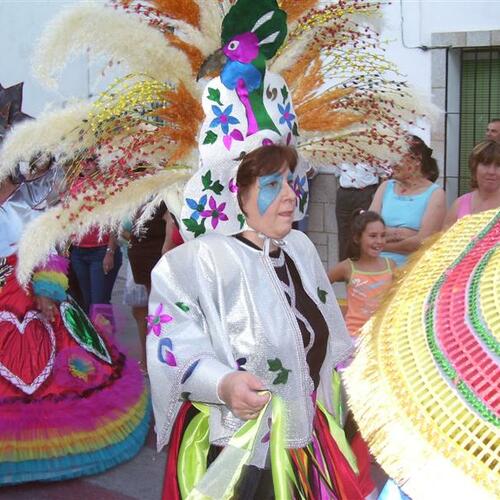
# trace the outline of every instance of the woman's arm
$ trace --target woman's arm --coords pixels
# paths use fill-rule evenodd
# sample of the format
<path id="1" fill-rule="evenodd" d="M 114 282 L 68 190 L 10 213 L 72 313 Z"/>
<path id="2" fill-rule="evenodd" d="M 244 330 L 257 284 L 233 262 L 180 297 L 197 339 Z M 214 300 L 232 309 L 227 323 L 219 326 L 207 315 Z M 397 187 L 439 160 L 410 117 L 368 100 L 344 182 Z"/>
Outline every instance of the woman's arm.
<path id="1" fill-rule="evenodd" d="M 427 207 L 423 217 L 420 229 L 415 235 L 397 242 L 387 242 L 383 250 L 405 254 L 409 254 L 418 249 L 425 239 L 434 233 L 440 230 L 446 213 L 446 200 L 444 191 L 440 188 L 434 191 L 431 196 Z"/>
<path id="2" fill-rule="evenodd" d="M 117 239 L 115 235 L 111 233 L 109 237 L 105 255 L 103 259 L 103 270 L 104 274 L 106 274 L 113 269 L 114 265 L 114 255 L 117 245 Z"/>
<path id="3" fill-rule="evenodd" d="M 341 282 L 343 281 L 346 282 L 349 280 L 350 276 L 348 276 L 350 269 L 350 267 L 347 259 L 338 264 L 328 271 L 327 275 L 330 283 Z"/>
<path id="4" fill-rule="evenodd" d="M 386 242 L 398 242 L 410 237 L 414 236 L 419 232 L 410 228 L 402 227 L 386 227 Z"/>
<path id="5" fill-rule="evenodd" d="M 442 229 L 445 231 L 451 227 L 457 220 L 458 212 L 458 203 L 459 205 L 458 199 L 454 201 L 452 205 L 448 211 L 444 220 Z"/>
<path id="6" fill-rule="evenodd" d="M 385 191 L 387 184 L 388 181 L 384 181 L 377 189 L 371 204 L 369 208 L 370 211 L 373 211 L 379 214 L 381 213 L 382 207 L 382 202 Z"/>

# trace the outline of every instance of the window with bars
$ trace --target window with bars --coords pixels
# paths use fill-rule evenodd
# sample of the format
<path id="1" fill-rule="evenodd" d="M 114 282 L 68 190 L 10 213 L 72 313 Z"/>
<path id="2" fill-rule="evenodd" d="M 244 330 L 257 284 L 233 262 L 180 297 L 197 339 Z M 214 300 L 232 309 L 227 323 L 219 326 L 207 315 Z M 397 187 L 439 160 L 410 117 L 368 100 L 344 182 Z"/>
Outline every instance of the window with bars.
<path id="1" fill-rule="evenodd" d="M 483 49 L 462 49 L 461 58 L 460 112 L 459 176 L 459 195 L 470 191 L 470 174 L 468 164 L 468 159 L 473 146 L 484 139 L 487 125 L 492 118 L 500 118 L 500 47 L 491 47 Z"/>

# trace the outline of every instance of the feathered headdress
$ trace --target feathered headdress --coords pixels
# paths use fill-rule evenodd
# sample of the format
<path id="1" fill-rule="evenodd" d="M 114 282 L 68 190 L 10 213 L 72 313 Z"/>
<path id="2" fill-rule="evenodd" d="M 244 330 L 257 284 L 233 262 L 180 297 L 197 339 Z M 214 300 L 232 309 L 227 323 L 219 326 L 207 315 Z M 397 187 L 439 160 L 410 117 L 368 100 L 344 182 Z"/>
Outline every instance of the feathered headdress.
<path id="1" fill-rule="evenodd" d="M 29 263 L 20 252 L 21 274 L 28 277 L 31 263 L 44 258 L 43 251 L 28 242 L 40 239 L 44 224 L 57 224 L 52 243 L 62 242 L 69 233 L 82 233 L 92 225 L 111 226 L 125 210 L 119 199 L 128 199 L 129 213 L 149 199 L 155 204 L 162 189 L 153 180 L 165 182 L 165 171 L 172 172 L 171 181 L 184 182 L 204 159 L 203 149 L 217 151 L 233 162 L 241 152 L 263 144 L 258 132 L 279 135 L 279 140 L 293 142 L 306 163 L 335 164 L 350 160 L 385 165 L 404 150 L 404 126 L 417 118 L 409 91 L 393 66 L 383 58 L 376 35 L 369 23 L 380 7 L 376 2 L 348 0 L 328 5 L 320 1 L 263 0 L 258 2 L 202 0 L 113 0 L 112 8 L 90 4 L 80 5 L 65 12 L 46 29 L 33 60 L 39 77 L 53 85 L 54 78 L 68 59 L 78 51 L 87 49 L 90 55 L 105 55 L 116 67 L 127 68 L 129 75 L 118 80 L 92 104 L 86 119 L 56 122 L 55 115 L 42 116 L 37 123 L 41 131 L 49 121 L 61 136 L 46 141 L 39 133 L 43 146 L 66 158 L 68 185 L 82 173 L 82 161 L 89 156 L 100 156 L 99 169 L 90 177 L 84 177 L 83 189 L 65 198 L 59 212 L 49 212 L 26 234 L 27 242 L 20 248 L 31 248 Z M 14 163 L 24 156 L 15 129 L 7 138 L 0 156 L 0 176 L 15 167 Z M 297 192 L 304 210 L 308 191 L 305 182 L 297 180 Z M 198 77 L 213 77 L 221 85 L 204 88 L 196 81 Z M 187 203 L 182 219 L 192 219 Z"/>

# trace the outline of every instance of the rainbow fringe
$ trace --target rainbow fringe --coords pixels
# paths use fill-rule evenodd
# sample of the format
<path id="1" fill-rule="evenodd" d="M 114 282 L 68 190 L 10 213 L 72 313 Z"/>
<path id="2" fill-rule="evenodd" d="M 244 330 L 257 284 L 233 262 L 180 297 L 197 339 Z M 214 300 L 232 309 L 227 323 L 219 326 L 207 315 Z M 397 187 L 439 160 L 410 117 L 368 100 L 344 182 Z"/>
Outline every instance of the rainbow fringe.
<path id="1" fill-rule="evenodd" d="M 52 255 L 44 265 L 40 267 L 34 272 L 32 280 L 34 294 L 47 297 L 60 302 L 66 299 L 66 291 L 69 285 L 67 275 L 69 263 L 68 259 L 58 255 Z"/>

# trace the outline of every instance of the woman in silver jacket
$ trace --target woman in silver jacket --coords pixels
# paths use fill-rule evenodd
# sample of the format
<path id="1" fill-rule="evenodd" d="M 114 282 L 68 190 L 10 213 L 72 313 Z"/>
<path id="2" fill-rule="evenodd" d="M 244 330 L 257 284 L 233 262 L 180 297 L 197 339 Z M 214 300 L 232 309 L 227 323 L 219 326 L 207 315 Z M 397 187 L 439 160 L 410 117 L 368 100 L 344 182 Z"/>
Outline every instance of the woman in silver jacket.
<path id="1" fill-rule="evenodd" d="M 297 155 L 294 149 L 287 146 L 270 145 L 261 147 L 246 155 L 239 166 L 236 178 L 239 204 L 245 216 L 248 229 L 232 236 L 212 233 L 188 242 L 166 254 L 153 270 L 148 322 L 149 326 L 147 349 L 159 448 L 170 442 L 163 498 L 183 498 L 200 493 L 212 498 L 278 498 L 276 474 L 284 468 L 276 465 L 281 461 L 286 463 L 287 498 L 364 498 L 369 492 L 358 481 L 356 461 L 341 429 L 339 382 L 334 366 L 351 356 L 352 345 L 328 279 L 314 246 L 304 234 L 291 229 L 296 202 L 293 184 Z M 238 446 L 237 439 L 259 416 L 260 422 L 244 465 L 238 469 L 227 450 Z M 275 405 L 267 405 L 271 397 L 282 402 L 283 422 L 281 459 L 271 452 L 276 415 Z M 206 429 L 202 451 L 197 455 L 193 450 L 200 442 L 192 437 L 196 427 L 191 421 L 201 412 L 205 414 Z M 215 485 L 213 470 L 225 470 L 226 478 Z M 223 219 L 225 206 L 219 205 L 211 215 Z M 194 456 L 201 457 L 202 465 L 193 465 Z M 232 466 L 236 469 L 232 475 L 226 469 Z M 222 446 L 226 448 L 216 460 Z M 304 471 L 298 466 L 307 463 Z M 206 466 L 214 462 L 206 473 Z"/>

